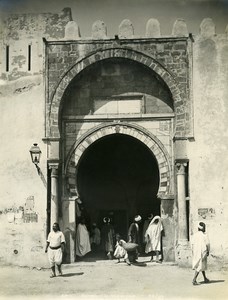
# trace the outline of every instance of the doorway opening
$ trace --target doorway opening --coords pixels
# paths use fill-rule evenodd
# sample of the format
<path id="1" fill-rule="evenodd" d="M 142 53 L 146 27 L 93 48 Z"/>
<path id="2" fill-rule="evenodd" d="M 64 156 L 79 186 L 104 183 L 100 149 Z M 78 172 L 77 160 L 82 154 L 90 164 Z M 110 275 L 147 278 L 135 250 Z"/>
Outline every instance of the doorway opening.
<path id="1" fill-rule="evenodd" d="M 120 234 L 125 239 L 127 239 L 127 233 L 129 225 L 136 214 L 140 214 L 144 221 L 150 213 L 160 216 L 160 202 L 157 196 L 159 185 L 159 170 L 157 161 L 150 149 L 137 139 L 128 135 L 120 134 L 112 134 L 101 138 L 89 146 L 84 152 L 78 164 L 77 179 L 77 183 L 78 191 L 86 211 L 88 231 L 90 230 L 92 223 L 96 223 L 101 230 L 104 217 L 109 217 L 114 227 L 115 232 Z"/>

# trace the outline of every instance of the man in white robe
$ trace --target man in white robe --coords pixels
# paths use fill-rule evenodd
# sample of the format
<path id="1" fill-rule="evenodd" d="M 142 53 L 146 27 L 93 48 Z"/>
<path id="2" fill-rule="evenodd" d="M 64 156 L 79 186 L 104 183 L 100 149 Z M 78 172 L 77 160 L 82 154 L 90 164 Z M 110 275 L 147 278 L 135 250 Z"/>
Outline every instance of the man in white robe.
<path id="1" fill-rule="evenodd" d="M 89 233 L 85 224 L 85 222 L 84 218 L 81 218 L 80 222 L 77 227 L 76 238 L 76 255 L 80 257 L 82 257 L 86 255 L 87 253 L 91 251 L 91 249 Z"/>
<path id="2" fill-rule="evenodd" d="M 163 229 L 163 228 L 160 216 L 155 216 L 150 223 L 145 233 L 145 238 L 146 244 L 145 249 L 145 253 L 148 253 L 152 252 L 152 253 L 151 261 L 153 261 L 153 252 L 157 253 L 156 254 L 156 261 L 157 263 L 161 263 L 161 261 L 159 259 L 159 254 L 161 251 L 161 233 Z"/>
<path id="3" fill-rule="evenodd" d="M 210 245 L 209 240 L 205 232 L 206 231 L 206 227 L 205 223 L 201 222 L 200 222 L 198 226 L 198 232 L 194 234 L 193 238 L 192 239 L 192 267 L 195 271 L 194 277 L 192 281 L 193 285 L 198 285 L 197 281 L 196 280 L 199 273 L 200 272 L 202 272 L 204 278 L 204 282 L 208 284 L 209 280 L 206 276 L 205 270 L 207 269 L 207 257 L 209 254 L 210 249 Z"/>

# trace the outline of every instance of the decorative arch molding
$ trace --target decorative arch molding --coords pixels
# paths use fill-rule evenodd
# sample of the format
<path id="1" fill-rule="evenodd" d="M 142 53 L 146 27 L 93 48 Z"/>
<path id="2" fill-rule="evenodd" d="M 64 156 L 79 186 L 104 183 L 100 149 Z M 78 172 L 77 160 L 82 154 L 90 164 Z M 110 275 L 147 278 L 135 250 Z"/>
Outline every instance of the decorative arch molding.
<path id="1" fill-rule="evenodd" d="M 173 98 L 174 104 L 174 110 L 177 102 L 179 108 L 184 105 L 184 101 L 181 97 L 181 93 L 178 84 L 174 75 L 166 68 L 160 63 L 153 58 L 145 54 L 131 49 L 125 48 L 118 48 L 99 49 L 95 52 L 76 62 L 76 64 L 64 74 L 49 100 L 47 110 L 47 126 L 48 124 L 47 133 L 48 137 L 60 137 L 59 128 L 58 126 L 59 122 L 59 110 L 61 101 L 64 93 L 69 84 L 74 78 L 77 75 L 87 67 L 92 64 L 106 59 L 113 58 L 123 58 L 135 61 L 141 64 L 146 66 L 159 75 L 166 84 L 170 90 Z"/>
<path id="2" fill-rule="evenodd" d="M 147 146 L 152 153 L 157 161 L 160 176 L 158 194 L 159 197 L 162 197 L 170 193 L 171 184 L 170 180 L 171 176 L 171 171 L 169 155 L 166 150 L 162 143 L 152 134 L 144 128 L 140 126 L 135 124 L 131 124 L 123 122 L 113 122 L 100 125 L 90 130 L 78 139 L 72 147 L 67 159 L 65 169 L 64 171 L 67 183 L 67 188 L 69 193 L 71 197 L 78 195 L 77 191 L 76 180 L 77 166 L 80 159 L 87 148 L 93 143 L 103 137 L 108 135 L 119 134 L 128 135 L 133 137 L 141 142 Z"/>

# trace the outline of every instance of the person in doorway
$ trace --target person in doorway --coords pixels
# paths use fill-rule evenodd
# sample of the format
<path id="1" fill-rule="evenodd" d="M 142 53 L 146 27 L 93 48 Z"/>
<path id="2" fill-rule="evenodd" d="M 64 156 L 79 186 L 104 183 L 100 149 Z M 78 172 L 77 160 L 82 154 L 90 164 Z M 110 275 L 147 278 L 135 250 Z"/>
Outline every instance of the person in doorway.
<path id="1" fill-rule="evenodd" d="M 204 282 L 208 284 L 209 280 L 206 276 L 205 270 L 207 269 L 207 257 L 209 254 L 210 249 L 210 245 L 208 237 L 206 233 L 206 227 L 205 223 L 201 222 L 198 225 L 198 232 L 194 234 L 193 238 L 192 239 L 192 267 L 195 272 L 194 276 L 193 281 L 192 280 L 193 285 L 198 285 L 197 280 L 196 282 L 199 272 L 202 272 L 202 274 L 204 278 Z"/>
<path id="2" fill-rule="evenodd" d="M 143 238 L 143 243 L 146 244 L 145 234 L 148 227 L 150 223 L 153 218 L 153 214 L 151 212 L 145 220 L 143 226 L 143 230 L 142 234 Z"/>
<path id="3" fill-rule="evenodd" d="M 130 242 L 134 243 L 139 244 L 140 240 L 139 231 L 139 225 L 142 219 L 140 215 L 136 215 L 134 219 L 134 222 L 132 223 L 131 224 L 128 231 L 128 242 Z"/>
<path id="4" fill-rule="evenodd" d="M 145 247 L 145 253 L 152 253 L 151 260 L 152 262 L 154 253 L 156 254 L 156 261 L 157 263 L 161 263 L 161 261 L 159 259 L 159 255 L 161 252 L 161 235 L 163 228 L 160 216 L 155 216 L 151 221 L 145 233 L 146 246 Z"/>
<path id="5" fill-rule="evenodd" d="M 136 261 L 137 257 L 138 259 L 140 248 L 140 238 L 139 229 L 139 225 L 142 219 L 140 215 L 136 215 L 134 219 L 134 222 L 132 223 L 131 224 L 128 231 L 128 242 L 137 244 L 138 246 L 138 247 L 135 252 L 133 259 L 133 261 Z"/>
<path id="6" fill-rule="evenodd" d="M 91 235 L 90 240 L 92 249 L 95 251 L 96 251 L 100 244 L 101 240 L 101 233 L 99 228 L 98 228 L 96 223 L 94 223 L 92 224 Z"/>
<path id="7" fill-rule="evenodd" d="M 85 220 L 83 216 L 79 219 L 79 223 L 77 227 L 76 236 L 76 255 L 80 257 L 82 257 L 84 256 L 91 251 L 91 247 L 90 242 L 89 233 L 85 224 Z"/>
<path id="8" fill-rule="evenodd" d="M 49 252 L 48 253 L 48 257 L 52 271 L 50 276 L 51 278 L 56 277 L 55 266 L 56 264 L 60 277 L 62 274 L 61 266 L 62 262 L 62 258 L 65 247 L 65 238 L 63 234 L 60 230 L 59 224 L 58 223 L 54 223 L 52 228 L 53 230 L 49 233 L 45 250 L 45 253 Z"/>
<path id="9" fill-rule="evenodd" d="M 108 259 L 112 259 L 113 258 L 114 246 L 114 236 L 115 234 L 114 229 L 111 223 L 110 222 L 110 218 L 106 217 L 104 217 L 103 222 L 104 224 L 101 230 L 101 233 L 102 247 L 105 252 Z"/>
<path id="10" fill-rule="evenodd" d="M 80 206 L 81 218 L 82 219 L 84 219 L 84 224 L 89 232 L 91 232 L 91 219 L 89 214 L 86 208 L 83 203 L 83 201 Z"/>

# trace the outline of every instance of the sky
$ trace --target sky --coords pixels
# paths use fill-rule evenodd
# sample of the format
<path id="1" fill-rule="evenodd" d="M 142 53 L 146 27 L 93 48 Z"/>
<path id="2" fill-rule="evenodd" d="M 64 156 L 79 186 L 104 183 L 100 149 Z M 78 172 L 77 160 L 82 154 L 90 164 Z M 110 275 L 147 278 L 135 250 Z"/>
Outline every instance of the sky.
<path id="1" fill-rule="evenodd" d="M 173 24 L 175 20 L 180 18 L 186 20 L 188 31 L 194 34 L 198 34 L 200 24 L 204 18 L 212 18 L 215 24 L 217 33 L 224 33 L 228 22 L 228 0 L 0 0 L 0 11 L 3 13 L 37 13 L 48 12 L 59 13 L 64 7 L 71 7 L 73 19 L 79 25 L 82 36 L 90 36 L 93 23 L 97 20 L 101 20 L 105 22 L 109 36 L 113 36 L 118 33 L 118 28 L 122 20 L 129 19 L 133 23 L 135 35 L 140 35 L 145 34 L 146 24 L 150 18 L 156 18 L 160 23 L 162 35 L 171 34 Z"/>

